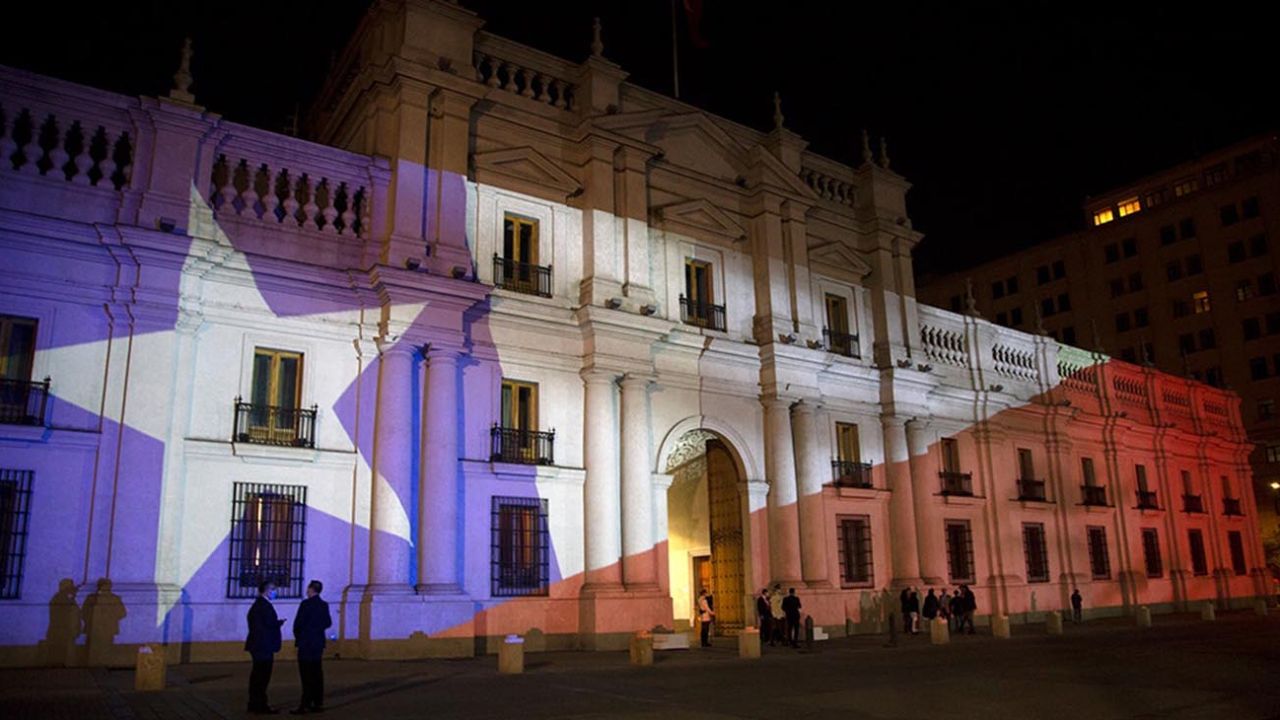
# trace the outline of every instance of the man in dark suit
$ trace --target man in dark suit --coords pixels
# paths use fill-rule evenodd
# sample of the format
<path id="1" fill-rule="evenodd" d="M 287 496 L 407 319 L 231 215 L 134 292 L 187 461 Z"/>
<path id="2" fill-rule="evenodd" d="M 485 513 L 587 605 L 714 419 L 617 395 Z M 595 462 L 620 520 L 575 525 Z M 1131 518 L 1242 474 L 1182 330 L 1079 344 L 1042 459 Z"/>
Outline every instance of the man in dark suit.
<path id="1" fill-rule="evenodd" d="M 281 649 L 281 627 L 285 620 L 278 618 L 270 600 L 276 595 L 275 585 L 270 579 L 259 582 L 259 592 L 247 614 L 248 634 L 244 648 L 250 653 L 253 660 L 249 683 L 249 696 L 248 711 L 253 714 L 277 714 L 276 710 L 270 707 L 267 698 L 267 687 L 271 678 L 274 654 Z"/>
<path id="2" fill-rule="evenodd" d="M 327 603 L 320 596 L 323 586 L 319 580 L 312 580 L 307 587 L 307 598 L 300 604 L 293 626 L 302 691 L 300 705 L 292 714 L 303 714 L 307 712 L 321 712 L 323 708 L 323 675 L 321 663 L 325 644 L 325 630 L 332 626 L 332 620 Z"/>

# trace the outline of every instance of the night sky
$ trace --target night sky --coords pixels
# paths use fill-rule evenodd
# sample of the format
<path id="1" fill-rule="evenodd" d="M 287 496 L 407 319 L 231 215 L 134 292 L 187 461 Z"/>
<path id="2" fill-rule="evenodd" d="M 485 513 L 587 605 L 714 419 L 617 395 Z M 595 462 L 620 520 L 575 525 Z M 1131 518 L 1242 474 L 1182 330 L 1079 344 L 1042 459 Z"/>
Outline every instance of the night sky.
<path id="1" fill-rule="evenodd" d="M 1082 224 L 1082 198 L 1240 139 L 1280 127 L 1275 98 L 1274 22 L 1252 5 L 1218 2 L 1183 10 L 1174 5 L 1026 3 L 1013 10 L 960 4 L 788 2 L 770 6 L 724 0 L 704 0 L 702 31 L 710 47 L 695 49 L 681 27 L 681 99 L 760 130 L 771 128 L 773 90 L 781 91 L 787 127 L 807 138 L 813 150 L 847 162 L 858 158 L 860 128 L 888 137 L 893 166 L 914 184 L 908 205 L 916 227 L 928 236 L 917 252 L 920 271 L 947 271 L 1052 237 Z M 129 94 L 162 94 L 169 88 L 184 34 L 195 38 L 194 90 L 200 103 L 228 118 L 267 129 L 282 129 L 298 103 L 304 107 L 320 84 L 332 53 L 343 45 L 368 2 L 302 2 L 298 0 L 228 0 L 202 4 L 152 1 L 84 5 L 37 1 L 6 11 L 8 30 L 0 48 L 0 63 Z M 631 73 L 631 81 L 662 92 L 671 92 L 671 9 L 669 0 L 521 2 L 462 0 L 488 21 L 485 29 L 575 61 L 587 56 L 593 15 L 604 23 L 605 55 Z"/>

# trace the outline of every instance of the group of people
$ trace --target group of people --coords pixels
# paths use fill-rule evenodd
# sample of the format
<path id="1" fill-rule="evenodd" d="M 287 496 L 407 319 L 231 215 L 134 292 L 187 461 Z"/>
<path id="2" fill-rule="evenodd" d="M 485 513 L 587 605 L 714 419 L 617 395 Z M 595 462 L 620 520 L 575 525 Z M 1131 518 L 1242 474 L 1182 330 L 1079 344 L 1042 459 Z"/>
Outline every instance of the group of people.
<path id="1" fill-rule="evenodd" d="M 321 661 L 326 642 L 325 631 L 333 624 L 327 603 L 320 596 L 324 586 L 319 580 L 313 580 L 307 586 L 306 597 L 299 606 L 292 628 L 297 650 L 297 660 L 302 689 L 300 704 L 291 714 L 303 714 L 323 711 L 323 675 Z M 281 650 L 283 618 L 279 618 L 271 601 L 276 599 L 276 585 L 267 579 L 258 585 L 258 594 L 248 612 L 248 634 L 244 648 L 252 657 L 252 668 L 249 681 L 249 695 L 248 712 L 252 714 L 275 714 L 279 712 L 268 704 L 267 688 L 271 678 L 275 653 Z"/>
<path id="2" fill-rule="evenodd" d="M 789 588 L 788 593 L 783 593 L 780 583 L 776 583 L 772 589 L 764 587 L 756 599 L 757 620 L 761 641 L 767 640 L 769 646 L 775 646 L 779 643 L 798 648 L 801 630 L 801 612 L 802 604 L 794 588 Z"/>
<path id="3" fill-rule="evenodd" d="M 904 633 L 917 634 L 920 628 L 920 620 L 931 621 L 939 617 L 946 620 L 950 631 L 960 633 L 967 629 L 968 634 L 975 634 L 974 618 L 977 607 L 976 596 L 968 586 L 961 584 L 952 592 L 945 588 L 938 594 L 935 589 L 930 588 L 922 603 L 917 590 L 913 587 L 904 588 L 900 595 L 900 600 Z"/>

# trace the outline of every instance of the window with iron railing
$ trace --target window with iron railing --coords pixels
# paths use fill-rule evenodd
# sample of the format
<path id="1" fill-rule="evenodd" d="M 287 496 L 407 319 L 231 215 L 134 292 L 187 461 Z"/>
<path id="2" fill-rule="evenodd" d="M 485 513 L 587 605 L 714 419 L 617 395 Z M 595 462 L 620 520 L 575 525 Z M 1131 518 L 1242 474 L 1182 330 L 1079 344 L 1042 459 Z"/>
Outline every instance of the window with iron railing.
<path id="1" fill-rule="evenodd" d="M 1106 487 L 1087 484 L 1081 486 L 1082 492 L 1082 504 L 1089 506 L 1108 506 L 1106 491 Z"/>
<path id="2" fill-rule="evenodd" d="M 1223 498 L 1223 514 L 1227 516 L 1243 516 L 1241 501 L 1239 498 Z"/>
<path id="3" fill-rule="evenodd" d="M 32 381 L 37 331 L 37 319 L 0 314 L 0 424 L 30 425 L 43 426 L 48 398 L 49 378 L 45 378 L 43 382 Z"/>
<path id="4" fill-rule="evenodd" d="M 520 293 L 548 297 L 552 296 L 552 267 L 539 265 L 539 222 L 534 219 L 509 213 L 504 215 L 502 253 L 495 253 L 493 259 L 494 284 L 498 287 Z"/>
<path id="5" fill-rule="evenodd" d="M 972 496 L 973 494 L 971 473 L 956 472 L 950 471 L 941 471 L 939 474 L 942 486 L 941 492 L 943 495 L 964 496 Z"/>
<path id="6" fill-rule="evenodd" d="M 281 597 L 297 598 L 302 596 L 306 516 L 306 488 L 302 486 L 233 483 L 232 526 L 229 538 L 229 569 L 227 587 L 227 598 L 249 598 L 256 596 L 260 581 L 269 580 L 275 584 Z"/>
<path id="7" fill-rule="evenodd" d="M 872 467 L 870 463 L 839 460 L 832 460 L 833 483 L 838 487 L 871 488 L 873 485 L 871 471 Z"/>
<path id="8" fill-rule="evenodd" d="M 50 378 L 45 378 L 43 382 L 13 379 L 0 379 L 0 424 L 39 426 L 44 426 L 49 394 Z"/>
<path id="9" fill-rule="evenodd" d="M 501 411 L 500 422 L 491 428 L 491 461 L 522 464 L 545 465 L 554 465 L 554 431 L 544 432 L 538 430 L 538 384 L 504 378 L 501 389 Z"/>
<path id="10" fill-rule="evenodd" d="M 1045 481 L 1031 478 L 1018 478 L 1018 499 L 1024 501 L 1038 501 L 1042 502 L 1046 500 L 1045 489 L 1046 485 Z"/>
<path id="11" fill-rule="evenodd" d="M 1204 508 L 1203 499 L 1201 495 L 1195 494 L 1184 494 L 1183 498 L 1184 502 L 1184 512 L 1189 513 L 1204 513 Z"/>
<path id="12" fill-rule="evenodd" d="M 686 324 L 698 327 L 722 332 L 726 330 L 725 313 L 725 306 L 708 303 L 703 303 L 681 296 L 679 300 L 681 312 L 681 321 Z"/>
<path id="13" fill-rule="evenodd" d="M 1157 497 L 1155 491 L 1137 490 L 1137 507 L 1140 509 L 1158 509 Z"/>
<path id="14" fill-rule="evenodd" d="M 537 498 L 493 497 L 491 527 L 491 596 L 498 597 L 547 595 L 549 589 L 549 564 L 550 550 L 547 500 Z"/>
<path id="15" fill-rule="evenodd" d="M 315 425 L 318 407 L 300 408 L 257 405 L 244 402 L 238 397 L 235 402 L 235 420 L 233 436 L 235 442 L 292 447 L 315 448 Z"/>
<path id="16" fill-rule="evenodd" d="M 848 357 L 860 357 L 857 334 L 850 333 L 849 314 L 848 302 L 845 297 L 828 293 L 824 301 L 826 313 L 827 326 L 824 330 L 824 344 L 833 353 Z"/>

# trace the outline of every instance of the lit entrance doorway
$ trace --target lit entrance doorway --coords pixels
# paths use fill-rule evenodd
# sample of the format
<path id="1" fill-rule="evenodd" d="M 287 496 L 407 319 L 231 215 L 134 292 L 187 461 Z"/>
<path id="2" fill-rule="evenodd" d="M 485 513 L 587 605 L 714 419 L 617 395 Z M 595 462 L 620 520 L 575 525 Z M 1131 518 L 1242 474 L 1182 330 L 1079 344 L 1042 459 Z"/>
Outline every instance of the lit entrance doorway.
<path id="1" fill-rule="evenodd" d="M 714 630 L 717 635 L 736 635 L 744 626 L 745 597 L 743 512 L 744 506 L 740 485 L 739 464 L 730 446 L 717 434 L 703 430 L 693 430 L 682 436 L 669 457 L 666 470 L 673 478 L 668 494 L 668 562 L 674 618 L 678 627 L 691 628 L 697 624 L 697 600 L 700 590 L 707 589 L 712 595 L 716 619 Z"/>

